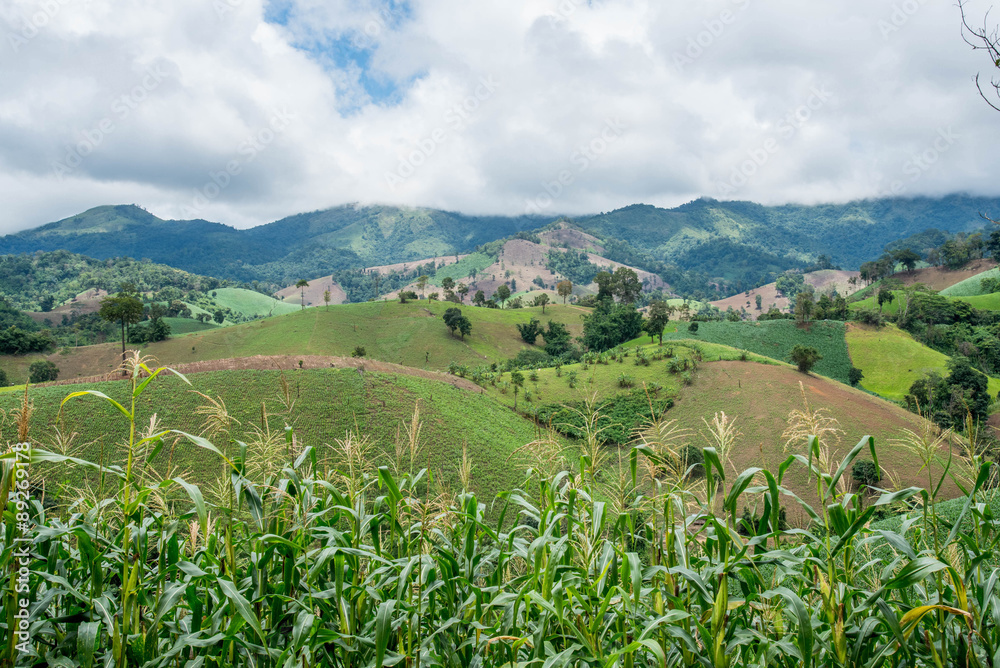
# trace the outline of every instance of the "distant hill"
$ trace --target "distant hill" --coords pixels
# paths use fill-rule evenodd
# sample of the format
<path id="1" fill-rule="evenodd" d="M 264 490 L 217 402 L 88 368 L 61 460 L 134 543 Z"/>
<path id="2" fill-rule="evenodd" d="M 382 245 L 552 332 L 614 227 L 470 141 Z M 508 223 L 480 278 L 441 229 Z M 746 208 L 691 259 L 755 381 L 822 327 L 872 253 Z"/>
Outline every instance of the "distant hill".
<path id="1" fill-rule="evenodd" d="M 302 277 L 329 274 L 334 269 L 410 261 L 467 249 L 548 222 L 540 218 L 477 217 L 434 210 L 376 206 L 360 208 L 346 206 L 293 216 L 245 231 L 202 220 L 163 220 L 134 205 L 98 207 L 69 218 L 0 238 L 0 254 L 65 250 L 101 259 L 123 256 L 145 258 L 196 273 L 238 280 L 284 284 Z"/>
<path id="2" fill-rule="evenodd" d="M 343 269 L 411 262 L 437 256 L 467 253 L 484 244 L 548 225 L 554 217 L 471 216 L 431 209 L 382 206 L 345 206 L 292 216 L 245 231 L 203 220 L 164 221 L 136 206 L 102 206 L 60 221 L 0 238 L 0 253 L 27 253 L 62 249 L 102 259 L 123 256 L 145 258 L 195 273 L 250 282 L 256 280 L 279 286 L 295 282 L 298 278 L 324 276 Z M 619 210 L 575 219 L 574 226 L 598 239 L 606 259 L 654 272 L 681 294 L 713 298 L 737 293 L 771 281 L 783 270 L 808 268 L 822 254 L 849 271 L 878 255 L 886 245 L 931 229 L 952 233 L 973 231 L 984 226 L 979 214 L 1000 211 L 1000 199 L 955 195 L 939 198 L 899 198 L 857 201 L 844 204 L 765 206 L 749 202 L 701 199 L 670 210 L 637 203 Z"/>

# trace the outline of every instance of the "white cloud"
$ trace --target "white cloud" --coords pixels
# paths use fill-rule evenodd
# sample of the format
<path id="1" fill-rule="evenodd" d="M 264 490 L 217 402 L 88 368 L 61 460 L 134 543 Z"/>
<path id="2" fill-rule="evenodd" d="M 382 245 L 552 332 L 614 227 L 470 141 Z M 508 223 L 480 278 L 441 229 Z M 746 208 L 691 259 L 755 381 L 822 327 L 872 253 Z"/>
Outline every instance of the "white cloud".
<path id="1" fill-rule="evenodd" d="M 999 118 L 979 99 L 970 77 L 989 65 L 960 40 L 957 8 L 927 1 L 811 3 L 782 0 L 719 0 L 665 3 L 648 0 L 413 0 L 403 9 L 386 10 L 381 0 L 291 0 L 283 26 L 266 22 L 263 0 L 137 0 L 0 0 L 3 82 L 0 88 L 0 232 L 31 227 L 99 204 L 136 202 L 165 218 L 199 216 L 244 227 L 302 211 L 356 201 L 424 205 L 471 212 L 521 213 L 533 204 L 553 213 L 601 211 L 640 201 L 670 206 L 701 195 L 768 202 L 842 200 L 892 192 L 936 194 L 961 190 L 998 195 L 1000 156 L 991 144 Z M 983 16 L 986 1 L 969 5 L 974 16 Z"/>

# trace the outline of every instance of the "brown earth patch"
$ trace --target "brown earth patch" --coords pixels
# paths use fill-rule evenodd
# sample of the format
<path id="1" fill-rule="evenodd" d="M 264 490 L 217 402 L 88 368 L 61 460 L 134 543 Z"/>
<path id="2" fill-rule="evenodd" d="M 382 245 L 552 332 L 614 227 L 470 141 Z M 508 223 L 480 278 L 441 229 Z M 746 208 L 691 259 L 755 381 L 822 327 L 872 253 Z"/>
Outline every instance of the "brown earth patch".
<path id="1" fill-rule="evenodd" d="M 438 267 L 450 265 L 468 256 L 468 254 L 441 256 L 420 260 L 384 265 L 368 267 L 363 270 L 367 273 L 372 273 L 376 272 L 383 275 L 387 275 L 392 272 L 405 272 L 414 270 L 417 266 L 426 264 L 433 261 Z"/>
<path id="2" fill-rule="evenodd" d="M 461 389 L 478 393 L 484 390 L 472 382 L 446 373 L 423 370 L 385 362 L 360 358 L 350 358 L 329 356 L 299 355 L 284 355 L 282 356 L 259 356 L 202 361 L 171 366 L 171 368 L 184 375 L 203 372 L 229 370 L 285 370 L 326 368 L 347 369 L 356 369 L 362 373 L 369 371 L 407 375 L 447 383 Z M 103 374 L 44 383 L 40 386 L 57 386 L 97 382 L 122 379 L 120 373 L 114 371 Z"/>
<path id="3" fill-rule="evenodd" d="M 829 416 L 837 419 L 845 433 L 833 451 L 837 463 L 865 435 L 873 435 L 882 469 L 897 472 L 903 486 L 927 486 L 926 472 L 908 451 L 890 442 L 899 436 L 903 429 L 920 430 L 922 423 L 920 418 L 889 402 L 842 384 L 815 376 L 802 374 L 791 368 L 736 361 L 703 363 L 697 371 L 694 384 L 682 390 L 668 416 L 695 433 L 690 442 L 705 445 L 698 432 L 708 433 L 702 418 L 710 420 L 715 413 L 721 411 L 736 419 L 736 426 L 743 433 L 731 455 L 731 472 L 735 474 L 751 467 L 763 467 L 773 471 L 793 452 L 801 452 L 802 446 L 786 452 L 782 435 L 788 424 L 789 412 L 804 408 L 800 381 L 813 410 L 825 408 Z M 816 509 L 818 503 L 815 488 L 802 466 L 795 464 L 787 472 L 785 486 L 794 490 Z M 785 499 L 789 520 L 801 524 L 807 522 L 807 515 L 793 500 Z M 942 498 L 952 498 L 960 493 L 950 478 L 942 487 Z M 867 452 L 861 458 L 871 459 Z"/>
<path id="4" fill-rule="evenodd" d="M 331 297 L 331 304 L 342 304 L 347 302 L 346 292 L 334 281 L 332 275 L 309 280 L 309 286 L 304 289 L 305 306 L 325 306 L 324 292 L 329 289 Z M 285 288 L 275 293 L 276 298 L 292 304 L 302 304 L 302 290 L 293 285 Z"/>
<path id="5" fill-rule="evenodd" d="M 84 315 L 99 312 L 101 299 L 108 296 L 108 292 L 98 289 L 90 289 L 78 295 L 69 301 L 54 308 L 49 312 L 26 312 L 26 314 L 39 324 L 43 324 L 47 318 L 54 324 L 58 325 L 64 314 L 69 318 L 75 315 Z"/>
<path id="6" fill-rule="evenodd" d="M 772 305 L 783 311 L 787 310 L 791 300 L 779 295 L 774 282 L 749 291 L 710 303 L 724 311 L 731 307 L 738 311 L 745 307 L 751 320 L 756 320 L 761 313 L 766 313 Z M 859 272 L 839 270 L 825 270 L 804 274 L 804 281 L 813 287 L 818 295 L 833 288 L 843 295 L 851 294 L 852 290 L 848 282 L 851 277 L 859 276 Z M 762 298 L 762 307 L 759 312 L 756 308 L 756 297 L 758 293 Z"/>

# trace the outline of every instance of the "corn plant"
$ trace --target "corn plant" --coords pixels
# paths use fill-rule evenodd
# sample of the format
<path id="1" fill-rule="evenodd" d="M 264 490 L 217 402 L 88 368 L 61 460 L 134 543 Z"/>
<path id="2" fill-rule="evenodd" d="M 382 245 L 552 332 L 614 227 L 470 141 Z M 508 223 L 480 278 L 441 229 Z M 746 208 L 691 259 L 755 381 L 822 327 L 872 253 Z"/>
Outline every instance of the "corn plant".
<path id="1" fill-rule="evenodd" d="M 3 591 L 3 666 L 334 666 L 338 667 L 583 666 L 662 667 L 993 666 L 1000 662 L 999 525 L 988 502 L 989 463 L 979 459 L 954 523 L 930 511 L 904 517 L 899 531 L 871 528 L 874 511 L 918 498 L 932 504 L 937 480 L 927 489 L 841 491 L 840 481 L 860 454 L 879 464 L 874 440 L 864 437 L 833 470 L 823 461 L 820 440 L 811 438 L 772 470 L 760 466 L 735 474 L 726 462 L 735 427 L 725 416 L 707 424 L 703 483 L 690 484 L 686 436 L 661 415 L 642 428 L 637 442 L 611 469 L 593 466 L 602 453 L 591 443 L 579 462 L 567 462 L 553 437 L 524 446 L 524 455 L 536 458 L 521 487 L 481 500 L 469 491 L 473 455 L 463 453 L 461 489 L 436 491 L 433 472 L 419 466 L 418 419 L 400 437 L 395 466 L 375 466 L 372 441 L 355 432 L 336 444 L 335 467 L 321 470 L 315 446 L 301 443 L 282 464 L 250 473 L 250 446 L 228 437 L 224 424 L 202 436 L 163 430 L 143 436 L 134 429 L 134 402 L 158 373 L 137 360 L 130 371 L 133 406 L 113 404 L 132 428 L 122 465 L 104 466 L 34 448 L 27 464 L 83 467 L 108 480 L 105 497 L 81 500 L 59 515 L 49 515 L 38 500 L 23 501 L 18 452 L 3 454 L 0 500 L 4 509 L 0 567 L 11 578 Z M 177 437 L 217 455 L 229 494 L 207 501 L 200 488 L 178 476 L 161 480 L 152 473 L 165 443 Z M 792 467 L 809 472 L 821 504 L 812 508 L 782 484 Z M 782 529 L 779 510 L 787 502 L 800 505 L 811 520 L 805 527 Z M 23 544 L 28 555 L 25 575 L 11 569 Z M 78 392 L 68 400 L 112 400 L 95 392 Z M 26 608 L 27 641 L 15 635 Z M 762 519 L 747 526 L 740 511 Z M 231 441 L 218 448 L 207 436 Z"/>

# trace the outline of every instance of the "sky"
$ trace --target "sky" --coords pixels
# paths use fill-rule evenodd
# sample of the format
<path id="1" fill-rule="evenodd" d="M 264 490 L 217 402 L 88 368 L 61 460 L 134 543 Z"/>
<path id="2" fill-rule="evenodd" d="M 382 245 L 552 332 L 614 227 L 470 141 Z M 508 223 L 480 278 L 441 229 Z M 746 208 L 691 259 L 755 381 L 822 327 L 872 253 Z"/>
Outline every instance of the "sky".
<path id="1" fill-rule="evenodd" d="M 765 204 L 835 202 L 882 196 L 940 195 L 957 192 L 1000 196 L 1000 116 L 979 97 L 972 77 L 996 75 L 987 59 L 963 42 L 958 7 L 938 0 L 477 0 L 0 0 L 0 234 L 30 228 L 104 204 L 137 204 L 163 218 L 202 218 L 244 228 L 302 212 L 355 203 L 432 207 L 475 214 L 594 214 L 637 203 L 671 207 L 701 197 L 758 201 Z M 986 21 L 989 0 L 968 0 L 967 11 L 976 25 Z"/>

